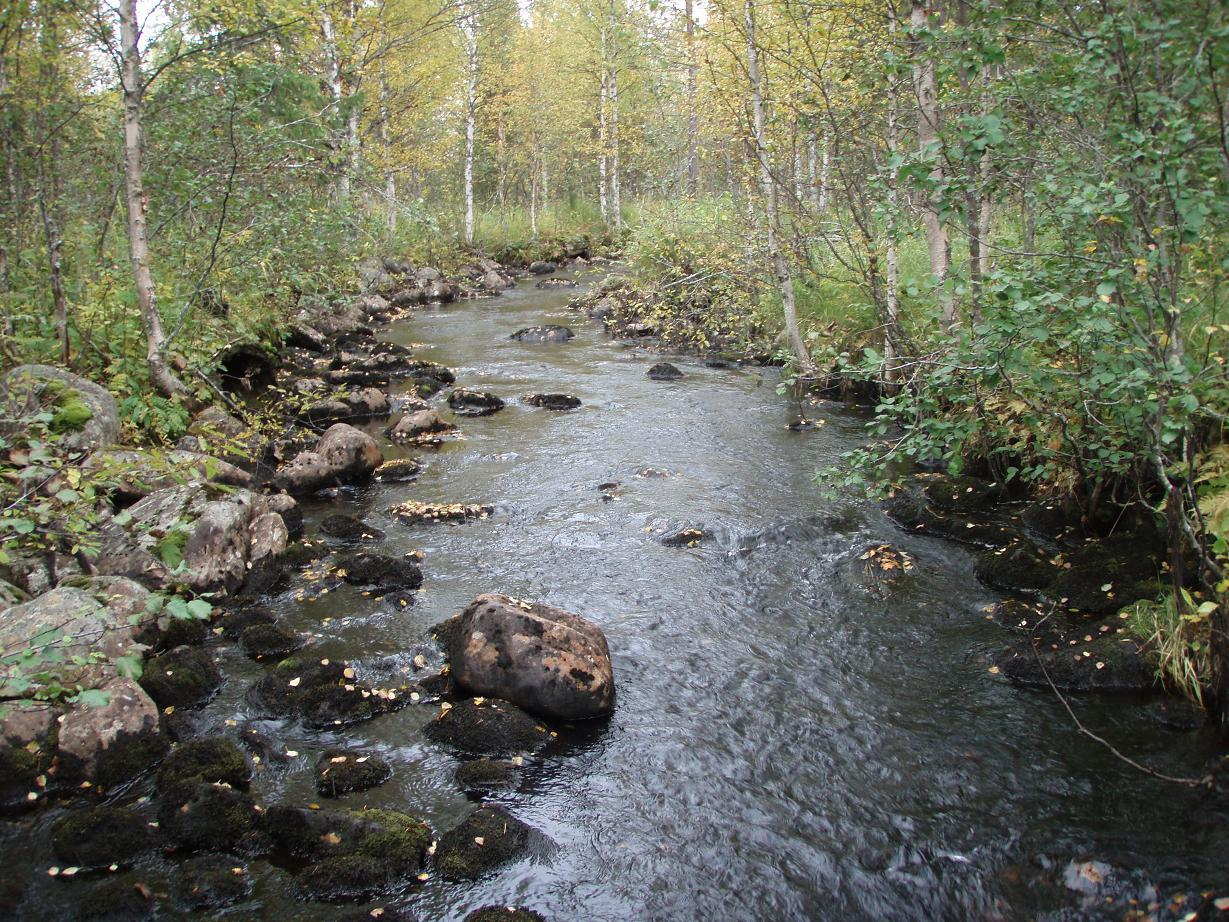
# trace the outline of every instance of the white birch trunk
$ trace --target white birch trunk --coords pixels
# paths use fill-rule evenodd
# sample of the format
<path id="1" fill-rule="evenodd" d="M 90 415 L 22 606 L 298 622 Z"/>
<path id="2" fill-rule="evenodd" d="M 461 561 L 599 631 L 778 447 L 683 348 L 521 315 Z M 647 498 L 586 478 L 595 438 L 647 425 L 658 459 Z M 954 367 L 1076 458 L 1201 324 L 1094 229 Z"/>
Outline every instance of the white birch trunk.
<path id="1" fill-rule="evenodd" d="M 607 121 L 608 103 L 608 72 L 606 64 L 607 56 L 607 27 L 604 17 L 600 30 L 600 48 L 599 107 L 598 111 L 599 129 L 598 171 L 599 177 L 599 199 L 600 213 L 604 224 L 609 225 L 608 176 L 608 125 Z"/>
<path id="2" fill-rule="evenodd" d="M 782 301 L 786 333 L 803 374 L 814 377 L 815 369 L 800 333 L 797 317 L 792 274 L 787 258 L 779 239 L 777 193 L 777 184 L 773 175 L 766 136 L 765 111 L 759 55 L 755 27 L 755 0 L 744 0 L 744 20 L 747 56 L 747 68 L 752 107 L 754 140 L 761 187 L 766 209 L 766 237 Z"/>
<path id="3" fill-rule="evenodd" d="M 321 31 L 324 47 L 326 66 L 326 79 L 330 96 L 332 113 L 335 118 L 340 118 L 343 93 L 341 73 L 340 55 L 334 22 L 328 8 L 321 10 Z M 348 151 L 346 161 L 340 165 L 335 187 L 337 198 L 342 201 L 349 200 L 351 190 Z M 340 145 L 335 139 L 332 143 L 335 152 Z"/>
<path id="4" fill-rule="evenodd" d="M 479 72 L 479 56 L 477 10 L 472 8 L 462 22 L 463 37 L 467 63 L 467 74 L 465 116 L 464 188 L 465 208 L 464 241 L 468 246 L 473 244 L 475 231 L 474 166 L 476 131 L 477 96 Z"/>

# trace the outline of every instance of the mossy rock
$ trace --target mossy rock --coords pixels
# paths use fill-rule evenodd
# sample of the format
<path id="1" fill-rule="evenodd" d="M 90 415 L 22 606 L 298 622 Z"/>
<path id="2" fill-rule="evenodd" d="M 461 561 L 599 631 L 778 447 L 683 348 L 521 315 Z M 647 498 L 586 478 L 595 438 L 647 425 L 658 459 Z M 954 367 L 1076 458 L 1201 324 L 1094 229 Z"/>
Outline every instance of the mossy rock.
<path id="1" fill-rule="evenodd" d="M 381 530 L 363 522 L 355 516 L 340 514 L 335 514 L 324 519 L 320 525 L 320 533 L 336 541 L 344 543 L 360 543 L 380 540 L 385 537 L 385 533 Z"/>
<path id="2" fill-rule="evenodd" d="M 324 752 L 318 761 L 315 769 L 317 790 L 322 796 L 333 797 L 369 789 L 384 783 L 392 777 L 393 769 L 385 760 L 371 753 L 354 750 L 331 749 Z"/>
<path id="3" fill-rule="evenodd" d="M 454 772 L 454 777 L 460 787 L 467 793 L 484 794 L 517 790 L 520 784 L 522 772 L 510 762 L 485 758 L 465 762 Z"/>
<path id="4" fill-rule="evenodd" d="M 12 815 L 24 812 L 36 806 L 38 800 L 29 798 L 29 793 L 41 791 L 36 781 L 42 771 L 39 758 L 26 749 L 0 744 L 0 815 Z"/>
<path id="5" fill-rule="evenodd" d="M 992 657 L 993 666 L 1014 683 L 1026 687 L 1049 689 L 1051 683 L 1062 692 L 1093 692 L 1142 693 L 1159 688 L 1155 661 L 1138 641 L 1113 632 L 1103 633 L 1094 631 L 1066 642 L 1038 643 L 1030 639 L 1004 650 Z"/>
<path id="6" fill-rule="evenodd" d="M 217 666 L 207 652 L 189 647 L 180 647 L 152 659 L 147 662 L 140 681 L 141 685 L 159 707 L 187 708 L 199 706 L 211 699 L 222 683 L 222 676 Z"/>
<path id="7" fill-rule="evenodd" d="M 1009 527 L 974 516 L 946 513 L 934 509 L 926 501 L 920 491 L 902 489 L 887 503 L 886 510 L 889 517 L 910 534 L 928 535 L 967 544 L 984 547 L 1002 547 L 1018 536 L 1018 532 Z"/>
<path id="8" fill-rule="evenodd" d="M 253 800 L 247 795 L 228 786 L 198 782 L 177 786 L 161 795 L 158 814 L 159 826 L 171 846 L 182 851 L 215 851 L 257 854 L 265 850 L 263 837 L 258 834 L 260 815 Z"/>
<path id="9" fill-rule="evenodd" d="M 466 820 L 441 838 L 437 854 L 437 866 L 443 877 L 452 880 L 476 878 L 500 866 L 518 858 L 524 853 L 529 840 L 530 828 L 499 806 L 484 805 L 471 814 Z"/>
<path id="10" fill-rule="evenodd" d="M 1001 484 L 993 483 L 976 477 L 966 476 L 954 478 L 944 477 L 935 480 L 928 484 L 924 491 L 927 501 L 935 508 L 943 512 L 972 513 L 985 511 L 1007 498 L 1005 489 Z"/>
<path id="11" fill-rule="evenodd" d="M 233 742 L 223 737 L 208 737 L 189 741 L 176 746 L 164 761 L 159 770 L 157 779 L 159 788 L 165 790 L 189 781 L 226 784 L 234 788 L 247 789 L 251 775 L 251 768 L 245 755 Z"/>
<path id="12" fill-rule="evenodd" d="M 510 906 L 488 906 L 476 910 L 465 917 L 464 922 L 545 922 L 545 917 L 535 911 L 523 908 Z"/>
<path id="13" fill-rule="evenodd" d="M 74 920 L 85 922 L 139 922 L 154 918 L 156 906 L 152 896 L 153 889 L 142 882 L 140 887 L 133 879 L 120 878 L 107 880 L 81 894 L 75 908 Z"/>
<path id="14" fill-rule="evenodd" d="M 1146 598 L 1154 598 L 1158 594 L 1163 573 L 1160 562 L 1153 554 L 1154 549 L 1147 539 L 1137 542 L 1129 534 L 1121 537 L 1089 542 L 1065 555 L 1065 563 L 1045 595 L 1067 608 L 1098 614 L 1110 614 L 1133 602 Z"/>
<path id="15" fill-rule="evenodd" d="M 549 732 L 546 727 L 524 711 L 507 701 L 487 698 L 465 700 L 451 707 L 444 707 L 438 716 L 424 727 L 424 735 L 434 742 L 446 744 L 469 754 L 481 756 L 509 755 L 540 750 L 549 742 Z"/>
<path id="16" fill-rule="evenodd" d="M 276 623 L 277 619 L 275 614 L 268 608 L 262 605 L 249 605 L 236 610 L 228 611 L 223 615 L 220 621 L 223 636 L 229 639 L 238 640 L 247 628 L 258 625 L 270 625 Z"/>
<path id="17" fill-rule="evenodd" d="M 205 619 L 167 617 L 159 627 L 155 646 L 160 652 L 183 646 L 198 646 L 204 643 L 210 636 L 209 620 Z"/>
<path id="18" fill-rule="evenodd" d="M 57 858 L 66 864 L 87 869 L 106 868 L 114 865 L 126 867 L 156 846 L 156 836 L 146 819 L 127 809 L 103 805 L 74 810 L 55 822 L 51 829 L 51 843 Z"/>
<path id="19" fill-rule="evenodd" d="M 244 629 L 240 637 L 240 644 L 246 654 L 255 660 L 274 659 L 280 660 L 304 647 L 304 639 L 297 633 L 278 624 L 253 624 Z"/>
<path id="20" fill-rule="evenodd" d="M 419 918 L 409 910 L 381 906 L 370 909 L 359 910 L 339 916 L 338 922 L 419 922 Z M 375 913 L 378 908 L 378 915 Z"/>
<path id="21" fill-rule="evenodd" d="M 337 811 L 317 810 L 281 805 L 268 807 L 263 818 L 263 825 L 277 848 L 299 861 L 308 861 L 342 853 L 355 847 L 365 833 L 364 824 L 350 813 Z"/>
<path id="22" fill-rule="evenodd" d="M 304 569 L 329 554 L 329 548 L 322 542 L 315 542 L 300 540 L 289 544 L 281 559 L 281 564 L 290 569 Z"/>
<path id="23" fill-rule="evenodd" d="M 300 816 L 294 836 L 300 853 L 306 852 L 312 863 L 300 872 L 295 880 L 303 896 L 309 899 L 331 902 L 362 899 L 404 884 L 414 878 L 420 869 L 431 841 L 430 828 L 410 815 L 388 810 L 366 810 L 350 814 L 333 814 L 318 818 Z M 313 843 L 309 837 L 318 830 L 328 830 L 316 836 Z"/>
<path id="24" fill-rule="evenodd" d="M 272 672 L 256 683 L 250 691 L 250 697 L 260 707 L 277 716 L 294 716 L 309 728 L 323 729 L 349 725 L 400 709 L 409 703 L 409 694 L 402 689 L 377 689 L 355 681 L 353 671 L 345 663 L 294 656 L 278 663 Z"/>
<path id="25" fill-rule="evenodd" d="M 414 590 L 421 587 L 423 579 L 420 568 L 414 561 L 406 557 L 393 557 L 363 552 L 354 552 L 338 557 L 336 564 L 338 574 L 350 584 L 379 591 Z"/>
<path id="26" fill-rule="evenodd" d="M 184 861 L 176 871 L 172 891 L 176 903 L 183 909 L 190 912 L 218 909 L 243 901 L 251 893 L 252 885 L 246 868 L 239 859 L 227 856 L 202 856 Z"/>
<path id="27" fill-rule="evenodd" d="M 975 574 L 978 580 L 992 588 L 1009 592 L 1017 591 L 1034 592 L 1042 590 L 1053 583 L 1060 573 L 1050 558 L 1042 549 L 1027 541 L 1016 541 L 1004 548 L 987 551 L 980 555 L 975 566 Z"/>

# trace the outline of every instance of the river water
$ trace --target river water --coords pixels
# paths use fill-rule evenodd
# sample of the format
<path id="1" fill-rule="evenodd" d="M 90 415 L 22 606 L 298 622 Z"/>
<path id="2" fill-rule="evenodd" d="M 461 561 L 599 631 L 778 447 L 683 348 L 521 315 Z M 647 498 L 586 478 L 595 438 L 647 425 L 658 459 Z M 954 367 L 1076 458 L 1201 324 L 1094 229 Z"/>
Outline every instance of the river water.
<path id="1" fill-rule="evenodd" d="M 501 394 L 510 405 L 491 417 L 460 421 L 464 438 L 421 453 L 427 468 L 415 484 L 373 485 L 307 504 L 309 535 L 322 515 L 349 510 L 387 532 L 381 553 L 424 552 L 425 592 L 406 610 L 342 587 L 313 601 L 297 601 L 298 584 L 270 601 L 288 625 L 315 635 L 319 653 L 363 662 L 432 653 L 426 630 L 486 591 L 536 599 L 583 614 L 606 631 L 614 662 L 619 701 L 609 722 L 561 733 L 559 745 L 528 765 L 522 789 L 500 801 L 545 837 L 528 857 L 475 884 L 453 885 L 435 879 L 387 905 L 408 905 L 422 920 L 458 920 L 479 905 L 518 903 L 554 920 L 1023 919 L 1079 902 L 1060 886 L 1066 862 L 1090 857 L 1141 870 L 1164 887 L 1204 886 L 1229 891 L 1229 809 L 1220 801 L 1143 776 L 1079 733 L 1053 696 L 1018 690 L 988 673 L 983 657 L 1008 639 L 981 609 L 999 597 L 972 580 L 972 555 L 958 546 L 899 531 L 866 499 L 825 500 L 812 475 L 863 440 L 861 414 L 831 403 L 814 412 L 825 424 L 805 433 L 787 430 L 795 408 L 776 392 L 772 369 L 719 369 L 681 358 L 682 381 L 652 382 L 644 372 L 661 357 L 605 337 L 600 327 L 564 311 L 570 293 L 521 286 L 499 298 L 423 311 L 381 333 L 456 371 L 459 384 Z M 420 736 L 437 707 L 416 706 L 331 735 L 272 720 L 259 725 L 301 756 L 257 775 L 252 790 L 265 803 L 315 801 L 311 769 L 320 750 L 338 742 L 376 749 L 395 765 L 395 777 L 381 788 L 339 799 L 339 806 L 388 806 L 421 814 L 442 833 L 473 809 L 452 778 L 457 759 Z M 1080 718 L 1137 757 L 1177 774 L 1199 774 L 1217 748 L 1209 733 L 1160 730 L 1145 702 L 1078 699 Z M 256 861 L 253 899 L 229 911 L 232 918 L 331 919 L 340 909 L 296 901 L 289 875 Z M 230 681 L 201 718 L 219 729 L 252 716 L 243 690 L 264 672 L 227 643 L 216 648 Z M 386 515 L 391 504 L 408 500 L 494 503 L 492 519 L 459 526 L 406 526 Z M 914 570 L 886 599 L 865 590 L 858 555 L 871 543 L 890 542 L 916 557 Z M 573 325 L 577 338 L 563 345 L 523 345 L 507 338 L 518 328 L 551 322 Z M 515 398 L 532 391 L 573 393 L 584 402 L 580 410 L 559 414 L 522 405 Z M 664 548 L 659 529 L 700 524 L 715 537 L 695 548 Z M 618 499 L 605 501 L 597 485 L 621 481 Z"/>

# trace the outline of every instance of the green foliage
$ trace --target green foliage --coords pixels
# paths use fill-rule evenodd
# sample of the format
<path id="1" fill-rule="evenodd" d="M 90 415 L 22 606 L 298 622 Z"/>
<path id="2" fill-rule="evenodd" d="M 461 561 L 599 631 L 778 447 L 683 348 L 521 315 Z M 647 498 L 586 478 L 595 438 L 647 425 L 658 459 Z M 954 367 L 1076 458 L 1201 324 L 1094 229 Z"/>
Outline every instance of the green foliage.
<path id="1" fill-rule="evenodd" d="M 1177 601 L 1171 593 L 1154 600 L 1143 600 L 1125 609 L 1128 630 L 1154 650 L 1158 659 L 1158 677 L 1167 685 L 1201 706 L 1213 680 L 1211 630 L 1211 617 L 1218 607 L 1215 601 L 1199 601 L 1184 589 Z"/>

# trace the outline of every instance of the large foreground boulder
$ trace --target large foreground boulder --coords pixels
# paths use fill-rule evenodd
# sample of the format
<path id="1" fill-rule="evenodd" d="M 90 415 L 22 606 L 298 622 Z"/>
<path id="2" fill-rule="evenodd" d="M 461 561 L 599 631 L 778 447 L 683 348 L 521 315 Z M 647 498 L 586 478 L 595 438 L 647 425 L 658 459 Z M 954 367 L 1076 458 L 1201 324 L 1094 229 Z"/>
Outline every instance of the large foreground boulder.
<path id="1" fill-rule="evenodd" d="M 607 643 L 602 631 L 584 618 L 545 604 L 526 602 L 498 594 L 478 596 L 462 614 L 460 629 L 452 652 L 452 672 L 460 685 L 476 694 L 501 698 L 544 716 L 563 719 L 585 719 L 609 714 L 614 704 L 614 678 Z"/>
<path id="2" fill-rule="evenodd" d="M 91 451 L 117 442 L 119 437 L 118 406 L 113 396 L 103 387 L 60 368 L 44 365 L 21 365 L 10 370 L 0 383 L 6 420 L 19 421 L 43 411 L 51 413 L 50 429 L 59 434 L 61 446 L 69 451 Z"/>
<path id="3" fill-rule="evenodd" d="M 104 788 L 129 780 L 149 768 L 165 751 L 168 745 L 162 733 L 157 707 L 146 692 L 131 679 L 116 677 L 99 689 L 105 696 L 105 703 L 78 702 L 64 715 L 60 723 L 58 741 L 61 772 L 65 777 L 91 780 Z"/>

